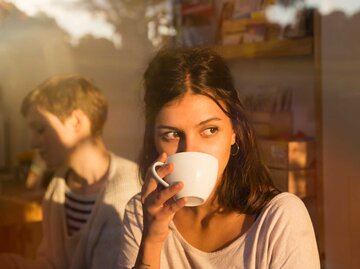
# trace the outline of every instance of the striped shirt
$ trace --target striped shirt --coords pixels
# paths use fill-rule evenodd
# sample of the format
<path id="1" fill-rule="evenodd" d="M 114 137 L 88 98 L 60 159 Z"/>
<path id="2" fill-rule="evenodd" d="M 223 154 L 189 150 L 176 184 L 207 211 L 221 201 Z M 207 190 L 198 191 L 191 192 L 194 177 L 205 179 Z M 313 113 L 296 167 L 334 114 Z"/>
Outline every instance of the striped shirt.
<path id="1" fill-rule="evenodd" d="M 65 193 L 65 209 L 67 229 L 68 235 L 72 235 L 81 229 L 86 223 L 90 216 L 95 203 L 97 195 L 88 196 L 82 195 L 74 192 L 68 189 Z"/>

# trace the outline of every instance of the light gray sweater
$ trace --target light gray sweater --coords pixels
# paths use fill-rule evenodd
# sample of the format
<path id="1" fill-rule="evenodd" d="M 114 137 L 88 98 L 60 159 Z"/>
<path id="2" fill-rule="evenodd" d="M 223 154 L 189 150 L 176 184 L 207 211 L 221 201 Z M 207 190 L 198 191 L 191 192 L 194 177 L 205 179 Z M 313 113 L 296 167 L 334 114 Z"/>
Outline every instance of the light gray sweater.
<path id="1" fill-rule="evenodd" d="M 320 264 L 316 241 L 311 221 L 307 211 L 302 201 L 294 195 L 289 193 L 282 193 L 273 198 L 246 233 L 221 250 L 213 252 L 205 252 L 195 248 L 184 239 L 176 228 L 173 222 L 170 223 L 170 229 L 168 237 L 163 246 L 161 256 L 161 269 L 197 269 L 201 268 L 208 269 L 218 269 L 222 268 L 233 269 L 276 269 L 280 268 L 293 269 L 320 269 Z M 143 226 L 142 219 L 142 206 L 138 195 L 129 202 L 126 209 L 124 221 L 125 235 L 124 245 L 119 259 L 118 268 L 131 268 L 135 263 L 141 239 Z"/>
<path id="2" fill-rule="evenodd" d="M 138 178 L 138 168 L 136 164 L 128 160 L 119 157 L 112 154 L 109 175 L 105 186 L 98 196 L 89 218 L 86 223 L 76 235 L 69 237 L 66 230 L 66 221 L 64 208 L 66 184 L 63 172 L 54 177 L 47 190 L 43 203 L 43 238 L 35 261 L 24 260 L 17 256 L 12 256 L 12 262 L 16 264 L 19 269 L 91 269 L 115 268 L 119 256 L 121 245 L 121 234 L 123 230 L 122 224 L 125 207 L 130 198 L 140 191 L 140 184 Z"/>

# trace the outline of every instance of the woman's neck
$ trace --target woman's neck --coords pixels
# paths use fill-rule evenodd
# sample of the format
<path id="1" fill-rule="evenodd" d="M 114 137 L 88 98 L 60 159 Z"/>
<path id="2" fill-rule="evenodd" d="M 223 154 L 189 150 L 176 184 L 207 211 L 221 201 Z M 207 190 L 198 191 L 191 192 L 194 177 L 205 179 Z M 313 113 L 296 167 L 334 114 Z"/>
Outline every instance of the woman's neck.
<path id="1" fill-rule="evenodd" d="M 254 222 L 255 218 L 252 216 L 238 213 L 234 211 L 224 211 L 217 208 L 200 206 L 192 208 L 185 207 L 176 213 L 173 220 L 177 230 L 188 243 L 198 249 L 207 252 L 213 252 L 224 248 L 230 244 L 235 240 L 248 231 Z"/>

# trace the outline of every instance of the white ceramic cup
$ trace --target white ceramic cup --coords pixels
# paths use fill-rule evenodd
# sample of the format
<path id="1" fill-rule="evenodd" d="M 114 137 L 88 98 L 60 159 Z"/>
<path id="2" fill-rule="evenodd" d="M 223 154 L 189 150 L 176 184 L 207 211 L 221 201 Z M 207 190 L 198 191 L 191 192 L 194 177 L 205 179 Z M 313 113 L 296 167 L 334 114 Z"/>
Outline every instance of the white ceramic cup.
<path id="1" fill-rule="evenodd" d="M 218 160 L 213 156 L 205 153 L 197 152 L 181 152 L 169 156 L 165 163 L 161 162 L 155 162 L 152 167 L 152 173 L 156 180 L 165 187 L 168 187 L 180 181 L 184 183 L 183 189 L 176 195 L 176 199 L 179 199 L 183 197 L 187 197 L 187 201 L 186 206 L 197 206 L 202 204 L 207 200 L 215 185 L 218 172 Z M 169 163 L 174 163 L 174 168 L 172 173 L 166 176 L 164 181 L 157 173 L 155 168 Z"/>

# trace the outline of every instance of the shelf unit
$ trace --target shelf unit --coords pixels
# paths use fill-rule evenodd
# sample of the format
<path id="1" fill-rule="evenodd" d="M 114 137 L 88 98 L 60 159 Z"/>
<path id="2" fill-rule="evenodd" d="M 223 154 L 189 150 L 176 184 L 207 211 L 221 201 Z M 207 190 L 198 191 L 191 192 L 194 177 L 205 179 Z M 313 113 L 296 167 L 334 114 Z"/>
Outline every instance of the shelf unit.
<path id="1" fill-rule="evenodd" d="M 244 44 L 234 45 L 217 46 L 211 47 L 225 59 L 249 58 L 260 58 L 300 56 L 309 56 L 313 55 L 314 46 L 313 45 L 313 37 L 307 37 L 305 38 L 293 39 L 273 40 L 264 42 Z"/>

